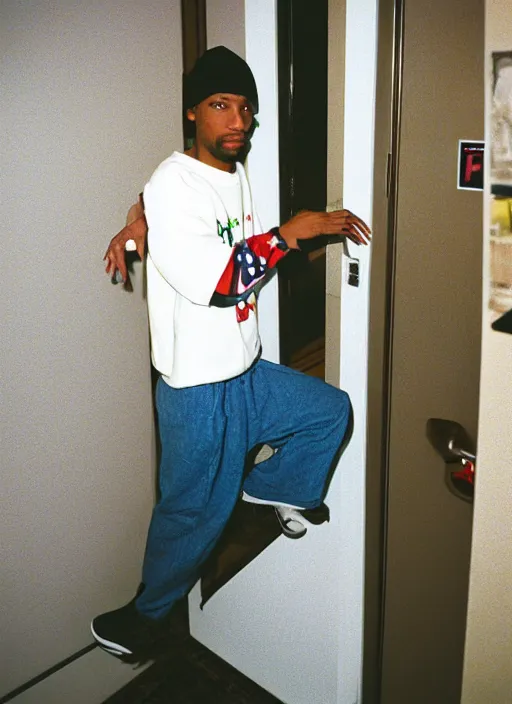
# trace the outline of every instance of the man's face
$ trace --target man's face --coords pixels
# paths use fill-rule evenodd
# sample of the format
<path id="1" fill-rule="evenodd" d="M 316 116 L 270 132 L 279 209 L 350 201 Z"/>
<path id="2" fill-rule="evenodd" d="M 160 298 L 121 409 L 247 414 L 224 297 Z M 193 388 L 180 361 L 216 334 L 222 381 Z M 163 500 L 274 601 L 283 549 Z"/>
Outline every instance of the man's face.
<path id="1" fill-rule="evenodd" d="M 253 110 L 249 101 L 243 96 L 232 94 L 213 94 L 192 109 L 187 110 L 187 117 L 196 123 L 196 148 L 202 153 L 206 152 L 212 157 L 211 164 L 215 166 L 215 160 L 224 164 L 233 164 L 248 149 L 249 137 L 253 121 Z"/>

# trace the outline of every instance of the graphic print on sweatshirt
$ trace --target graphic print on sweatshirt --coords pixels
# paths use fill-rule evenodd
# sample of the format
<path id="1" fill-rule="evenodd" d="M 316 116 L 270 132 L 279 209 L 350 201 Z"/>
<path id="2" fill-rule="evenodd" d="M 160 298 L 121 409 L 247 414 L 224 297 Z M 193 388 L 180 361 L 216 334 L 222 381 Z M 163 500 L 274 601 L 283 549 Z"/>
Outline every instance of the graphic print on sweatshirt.
<path id="1" fill-rule="evenodd" d="M 259 256 L 251 250 L 245 240 L 236 246 L 236 253 L 234 259 L 234 282 L 236 282 L 236 293 L 241 293 L 252 287 L 265 276 L 267 269 L 267 262 L 265 257 Z M 248 319 L 250 310 L 256 311 L 256 297 L 254 293 L 245 301 L 240 301 L 236 307 L 236 316 L 239 323 Z"/>
<path id="2" fill-rule="evenodd" d="M 239 226 L 239 220 L 236 218 L 228 218 L 228 222 L 224 226 L 217 218 L 217 230 L 218 236 L 222 238 L 223 242 L 231 247 L 232 247 L 236 239 L 233 234 L 233 230 Z"/>

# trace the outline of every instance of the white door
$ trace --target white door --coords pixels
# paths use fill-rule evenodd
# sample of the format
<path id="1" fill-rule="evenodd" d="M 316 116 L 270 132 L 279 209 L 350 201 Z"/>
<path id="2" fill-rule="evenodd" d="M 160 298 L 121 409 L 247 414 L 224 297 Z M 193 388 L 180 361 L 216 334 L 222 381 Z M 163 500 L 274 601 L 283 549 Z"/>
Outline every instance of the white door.
<path id="1" fill-rule="evenodd" d="M 212 598 L 201 613 L 198 588 L 191 595 L 191 628 L 193 636 L 287 704 L 352 704 L 360 697 L 362 658 L 365 484 L 367 342 L 369 265 L 370 251 L 354 248 L 350 255 L 360 258 L 360 285 L 355 289 L 342 280 L 341 385 L 351 395 L 355 417 L 355 430 L 351 443 L 343 456 L 328 495 L 332 521 L 308 532 L 305 538 L 295 542 L 280 538 Z M 346 14 L 347 32 L 345 102 L 344 126 L 345 136 L 343 200 L 345 205 L 371 223 L 373 168 L 373 129 L 376 35 L 376 0 L 348 0 Z M 249 163 L 249 175 L 265 228 L 278 223 L 278 172 L 276 54 L 276 1 L 245 0 L 246 58 L 254 71 L 260 93 L 261 111 Z M 277 291 L 272 287 L 266 289 L 260 310 L 265 357 L 276 361 L 278 346 Z"/>

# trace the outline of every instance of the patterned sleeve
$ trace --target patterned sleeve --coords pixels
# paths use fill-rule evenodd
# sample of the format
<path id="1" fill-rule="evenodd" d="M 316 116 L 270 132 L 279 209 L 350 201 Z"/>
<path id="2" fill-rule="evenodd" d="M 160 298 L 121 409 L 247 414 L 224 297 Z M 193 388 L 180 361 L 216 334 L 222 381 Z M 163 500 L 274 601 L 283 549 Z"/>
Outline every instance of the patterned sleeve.
<path id="1" fill-rule="evenodd" d="M 253 291 L 255 286 L 263 280 L 269 269 L 274 268 L 277 264 L 289 251 L 288 246 L 281 236 L 278 228 L 273 228 L 269 233 L 253 236 L 237 244 L 233 247 L 231 256 L 212 297 L 210 304 L 216 307 L 229 307 L 247 299 Z"/>

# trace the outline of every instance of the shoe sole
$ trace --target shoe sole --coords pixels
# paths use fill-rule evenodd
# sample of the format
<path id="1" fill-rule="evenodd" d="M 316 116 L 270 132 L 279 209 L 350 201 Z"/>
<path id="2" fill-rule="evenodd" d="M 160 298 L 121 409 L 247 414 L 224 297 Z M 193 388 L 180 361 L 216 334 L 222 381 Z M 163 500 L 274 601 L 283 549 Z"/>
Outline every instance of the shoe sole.
<path id="1" fill-rule="evenodd" d="M 133 655 L 132 651 L 119 644 L 113 642 L 103 638 L 96 633 L 94 629 L 92 622 L 90 628 L 93 636 L 96 641 L 102 649 L 111 654 L 122 656 L 125 655 Z"/>

